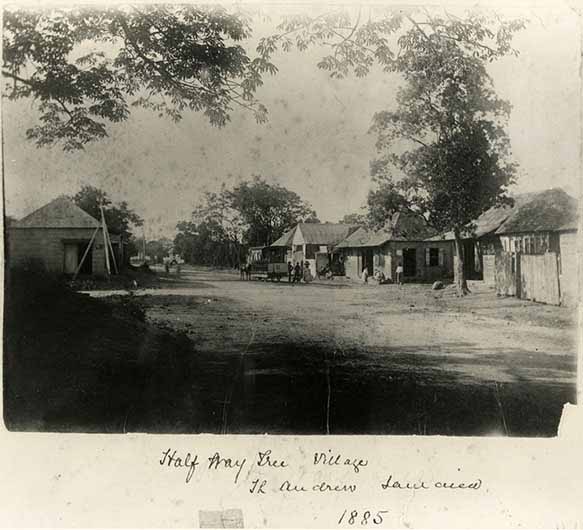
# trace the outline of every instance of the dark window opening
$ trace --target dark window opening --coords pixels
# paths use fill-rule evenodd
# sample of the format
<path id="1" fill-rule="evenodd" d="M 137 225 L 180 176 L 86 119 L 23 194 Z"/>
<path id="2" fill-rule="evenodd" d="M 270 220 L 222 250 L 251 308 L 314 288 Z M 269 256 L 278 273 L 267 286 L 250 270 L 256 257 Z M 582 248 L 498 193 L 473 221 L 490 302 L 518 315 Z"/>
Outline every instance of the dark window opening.
<path id="1" fill-rule="evenodd" d="M 433 267 L 439 265 L 439 249 L 437 248 L 430 248 L 429 251 L 429 266 Z"/>
<path id="2" fill-rule="evenodd" d="M 319 250 L 319 245 L 310 244 L 306 244 L 306 254 L 305 259 L 315 259 L 315 255 Z"/>
<path id="3" fill-rule="evenodd" d="M 412 277 L 416 276 L 416 248 L 409 248 L 407 249 L 403 249 L 403 277 Z"/>

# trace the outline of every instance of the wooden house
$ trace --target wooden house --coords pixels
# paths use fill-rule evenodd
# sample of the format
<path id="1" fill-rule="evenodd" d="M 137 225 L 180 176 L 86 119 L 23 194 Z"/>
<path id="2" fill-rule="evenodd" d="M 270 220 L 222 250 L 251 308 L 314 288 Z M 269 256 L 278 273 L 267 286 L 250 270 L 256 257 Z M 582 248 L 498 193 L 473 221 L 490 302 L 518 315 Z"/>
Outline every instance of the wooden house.
<path id="1" fill-rule="evenodd" d="M 403 266 L 403 280 L 408 281 L 429 281 L 453 277 L 453 243 L 450 241 L 426 240 L 431 231 L 423 217 L 412 213 L 397 213 L 393 215 L 382 230 L 374 231 L 360 228 L 336 246 L 336 250 L 341 253 L 347 277 L 355 279 L 360 278 L 366 267 L 371 275 L 377 270 L 381 271 L 388 280 L 395 281 L 397 265 Z"/>
<path id="2" fill-rule="evenodd" d="M 548 250 L 556 250 L 558 246 L 558 235 L 551 236 L 552 231 L 543 231 L 543 225 L 537 225 L 535 220 L 551 210 L 553 204 L 561 205 L 558 210 L 571 211 L 576 207 L 576 201 L 559 188 L 546 191 L 520 194 L 513 197 L 513 204 L 490 208 L 477 218 L 462 234 L 464 258 L 464 271 L 467 279 L 481 280 L 490 285 L 495 285 L 496 273 L 495 257 L 502 252 L 520 252 L 530 254 L 543 253 Z M 453 231 L 430 238 L 434 241 L 454 241 Z M 561 214 L 558 218 L 558 223 L 554 222 L 549 225 L 555 227 L 560 225 L 561 221 L 571 217 L 570 215 L 565 216 Z M 509 231 L 513 225 L 516 229 L 519 220 L 525 232 Z M 529 222 L 527 230 L 527 219 Z"/>
<path id="3" fill-rule="evenodd" d="M 464 264 L 467 279 L 481 279 L 495 287 L 498 294 L 518 297 L 557 305 L 575 303 L 579 289 L 577 253 L 577 236 L 578 202 L 561 189 L 557 188 L 539 192 L 520 194 L 513 198 L 513 205 L 492 208 L 483 213 L 463 234 Z M 453 234 L 449 232 L 432 238 L 432 240 L 453 241 Z"/>
<path id="4" fill-rule="evenodd" d="M 329 267 L 337 273 L 342 273 L 342 265 L 338 260 L 338 254 L 332 252 L 336 245 L 358 229 L 360 225 L 355 225 L 335 223 L 299 223 L 280 237 L 270 247 L 277 248 L 286 248 L 286 260 L 295 263 L 309 263 L 311 273 L 314 277 L 323 267 Z"/>
<path id="5" fill-rule="evenodd" d="M 464 271 L 466 279 L 475 280 L 484 280 L 487 284 L 494 285 L 495 281 L 495 270 L 494 257 L 501 249 L 501 243 L 496 231 L 511 214 L 513 206 L 506 205 L 490 208 L 477 218 L 462 234 L 462 242 L 464 258 Z M 447 241 L 454 242 L 454 236 L 452 231 L 431 237 L 429 241 Z M 514 199 L 516 204 L 520 204 L 527 196 L 523 195 Z M 455 249 L 453 245 L 454 265 L 456 260 Z"/>
<path id="6" fill-rule="evenodd" d="M 105 242 L 100 222 L 80 208 L 68 197 L 59 197 L 20 220 L 12 223 L 7 227 L 7 259 L 10 267 L 39 267 L 51 273 L 73 275 L 77 270 L 85 251 L 90 247 L 79 273 L 87 275 L 105 275 L 107 271 L 105 253 Z M 109 233 L 117 263 L 121 262 L 123 247 L 119 235 Z"/>
<path id="7" fill-rule="evenodd" d="M 576 302 L 579 290 L 578 282 L 577 239 L 578 201 L 561 189 L 556 188 L 533 194 L 528 194 L 527 199 L 515 204 L 509 216 L 495 232 L 499 238 L 501 250 L 496 256 L 496 286 L 499 294 L 508 294 L 531 300 L 557 305 L 570 305 Z"/>

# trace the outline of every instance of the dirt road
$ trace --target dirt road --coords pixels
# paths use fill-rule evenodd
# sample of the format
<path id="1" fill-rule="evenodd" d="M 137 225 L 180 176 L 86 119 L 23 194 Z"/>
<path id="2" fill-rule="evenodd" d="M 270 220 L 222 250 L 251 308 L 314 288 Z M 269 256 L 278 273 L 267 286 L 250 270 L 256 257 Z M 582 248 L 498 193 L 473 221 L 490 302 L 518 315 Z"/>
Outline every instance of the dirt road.
<path id="1" fill-rule="evenodd" d="M 497 299 L 493 292 L 479 286 L 472 296 L 459 301 L 450 290 L 435 292 L 426 285 L 385 286 L 350 284 L 339 280 L 303 285 L 240 280 L 237 274 L 217 271 L 186 269 L 170 288 L 136 291 L 150 321 L 185 332 L 193 340 L 200 373 L 192 374 L 192 396 L 176 396 L 176 407 L 197 408 L 195 425 L 187 422 L 189 432 L 254 433 L 406 434 L 505 435 L 522 436 L 555 435 L 563 403 L 575 398 L 575 350 L 571 314 L 564 308 L 549 307 L 511 299 Z"/>

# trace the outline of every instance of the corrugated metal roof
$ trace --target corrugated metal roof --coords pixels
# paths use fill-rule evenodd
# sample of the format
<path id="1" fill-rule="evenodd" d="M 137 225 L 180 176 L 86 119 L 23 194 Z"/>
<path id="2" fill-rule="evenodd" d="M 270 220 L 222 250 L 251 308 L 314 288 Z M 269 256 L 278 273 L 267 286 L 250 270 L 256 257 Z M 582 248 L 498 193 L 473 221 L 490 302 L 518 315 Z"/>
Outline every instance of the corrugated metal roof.
<path id="1" fill-rule="evenodd" d="M 300 229 L 306 244 L 335 245 L 355 231 L 361 226 L 359 225 L 354 225 L 335 223 L 302 223 L 298 225 Z"/>
<path id="2" fill-rule="evenodd" d="M 361 225 L 355 225 L 335 223 L 300 223 L 288 231 L 271 245 L 279 247 L 291 247 L 296 230 L 300 230 L 306 244 L 312 244 L 333 246 L 345 238 L 358 229 Z"/>
<path id="3" fill-rule="evenodd" d="M 19 221 L 15 222 L 11 227 L 20 228 L 95 228 L 99 226 L 99 222 L 93 217 L 79 207 L 69 198 L 62 196 L 57 198 L 28 215 Z"/>
<path id="4" fill-rule="evenodd" d="M 278 239 L 270 246 L 274 247 L 291 247 L 292 245 L 293 237 L 295 233 L 296 227 L 294 227 L 287 231 Z"/>

